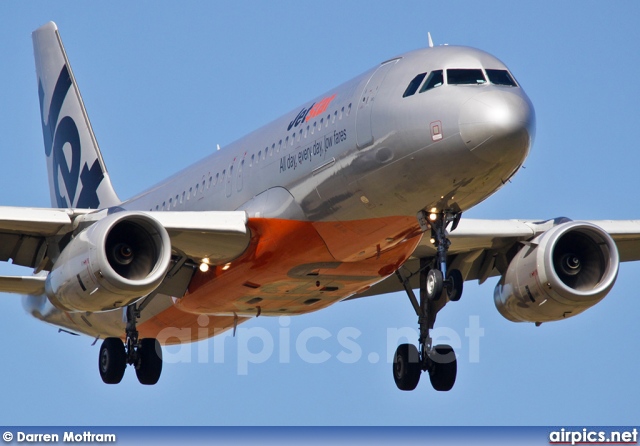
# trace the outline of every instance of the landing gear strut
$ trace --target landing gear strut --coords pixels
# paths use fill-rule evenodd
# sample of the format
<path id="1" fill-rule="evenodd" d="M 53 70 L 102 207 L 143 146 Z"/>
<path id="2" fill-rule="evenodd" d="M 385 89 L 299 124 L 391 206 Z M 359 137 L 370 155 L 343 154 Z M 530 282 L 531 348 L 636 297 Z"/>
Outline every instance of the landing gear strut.
<path id="1" fill-rule="evenodd" d="M 418 221 L 424 231 L 431 230 L 431 240 L 437 250 L 436 255 L 432 261 L 424 258 L 420 259 L 420 268 L 418 272 L 405 276 L 401 270 L 395 271 L 406 292 L 418 317 L 419 331 L 419 348 L 411 344 L 403 344 L 398 347 L 394 356 L 393 373 L 397 387 L 401 390 L 413 390 L 417 386 L 422 371 L 428 372 L 433 388 L 438 391 L 448 391 L 453 387 L 457 373 L 457 361 L 453 349 L 448 345 L 439 345 L 433 346 L 430 332 L 433 328 L 438 311 L 444 307 L 447 301 L 439 299 L 445 290 L 449 301 L 458 301 L 462 295 L 463 277 L 459 270 L 454 269 L 447 271 L 447 254 L 450 244 L 445 227 L 453 221 L 452 230 L 456 228 L 461 214 L 445 213 L 428 215 L 422 210 L 418 215 Z M 420 300 L 416 298 L 408 280 L 416 274 L 420 274 Z"/>
<path id="2" fill-rule="evenodd" d="M 125 343 L 118 337 L 109 337 L 104 340 L 101 347 L 99 357 L 99 369 L 102 380 L 108 384 L 117 384 L 122 380 L 127 364 L 134 366 L 138 380 L 141 384 L 150 385 L 156 384 L 161 374 L 162 368 L 162 353 L 159 342 L 153 338 L 138 339 L 139 334 L 136 325 L 142 309 L 145 304 L 146 300 L 139 306 L 135 304 L 129 305 L 126 309 L 127 322 Z"/>

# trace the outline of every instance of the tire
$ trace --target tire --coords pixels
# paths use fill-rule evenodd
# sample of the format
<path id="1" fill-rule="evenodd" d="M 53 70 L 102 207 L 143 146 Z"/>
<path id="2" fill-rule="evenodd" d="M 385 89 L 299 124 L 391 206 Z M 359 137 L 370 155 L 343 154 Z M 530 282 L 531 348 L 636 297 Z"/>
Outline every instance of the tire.
<path id="1" fill-rule="evenodd" d="M 437 269 L 431 269 L 427 274 L 425 288 L 425 294 L 428 300 L 438 300 L 442 294 L 444 283 L 443 276 L 441 271 Z"/>
<path id="2" fill-rule="evenodd" d="M 447 276 L 447 284 L 446 288 L 448 299 L 451 301 L 459 301 L 461 297 L 463 289 L 463 285 L 464 281 L 462 275 L 460 271 L 456 269 L 453 269 L 448 272 Z"/>
<path id="3" fill-rule="evenodd" d="M 432 366 L 429 373 L 432 386 L 437 391 L 449 391 L 454 386 L 457 374 L 457 360 L 453 348 L 448 345 L 437 345 L 434 348 L 430 356 Z"/>
<path id="4" fill-rule="evenodd" d="M 137 350 L 138 356 L 138 360 L 136 366 L 136 374 L 140 383 L 144 385 L 153 385 L 157 383 L 160 377 L 162 369 L 162 351 L 159 342 L 154 338 L 148 338 L 140 340 L 140 345 Z"/>
<path id="5" fill-rule="evenodd" d="M 114 337 L 109 337 L 104 340 L 100 348 L 99 357 L 99 369 L 100 375 L 104 383 L 109 384 L 117 384 L 121 382 L 127 365 L 125 348 L 121 339 Z"/>
<path id="6" fill-rule="evenodd" d="M 406 391 L 410 391 L 415 389 L 419 381 L 421 372 L 420 365 L 420 360 L 418 350 L 414 344 L 403 344 L 397 347 L 394 357 L 393 370 L 393 374 L 396 385 L 400 390 Z"/>

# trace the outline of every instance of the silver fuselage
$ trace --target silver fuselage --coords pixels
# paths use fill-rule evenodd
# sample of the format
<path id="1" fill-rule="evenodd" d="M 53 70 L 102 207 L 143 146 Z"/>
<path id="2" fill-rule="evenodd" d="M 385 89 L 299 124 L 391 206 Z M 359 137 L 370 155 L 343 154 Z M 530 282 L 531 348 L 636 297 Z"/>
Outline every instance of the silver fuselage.
<path id="1" fill-rule="evenodd" d="M 153 210 L 247 210 L 250 216 L 308 220 L 312 221 L 365 219 L 415 214 L 422 209 L 466 211 L 497 191 L 521 166 L 529 151 L 535 129 L 534 109 L 521 86 L 479 85 L 445 85 L 403 98 L 408 83 L 419 73 L 455 68 L 508 69 L 498 59 L 482 51 L 466 47 L 440 46 L 411 52 L 386 62 L 317 98 L 201 160 L 162 183 L 124 203 L 126 209 Z M 296 118 L 315 104 L 332 97 L 323 112 L 295 123 Z M 269 198 L 260 197 L 273 188 L 283 189 Z M 439 133 L 434 135 L 434 126 L 439 126 Z"/>

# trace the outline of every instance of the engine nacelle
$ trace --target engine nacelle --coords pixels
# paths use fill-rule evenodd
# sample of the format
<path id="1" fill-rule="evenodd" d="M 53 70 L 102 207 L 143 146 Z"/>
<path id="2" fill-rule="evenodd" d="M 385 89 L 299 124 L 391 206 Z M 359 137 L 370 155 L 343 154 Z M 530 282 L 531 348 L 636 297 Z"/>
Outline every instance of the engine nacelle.
<path id="1" fill-rule="evenodd" d="M 171 244 L 167 231 L 158 221 L 147 215 L 137 212 L 119 212 L 103 218 L 82 231 L 73 238 L 62 251 L 46 281 L 45 288 L 47 296 L 53 305 L 66 311 L 77 312 L 94 312 L 107 311 L 126 306 L 147 295 L 157 288 L 164 278 L 171 259 Z"/>
<path id="2" fill-rule="evenodd" d="M 529 242 L 518 252 L 509 265 L 506 273 L 496 287 L 494 293 L 494 299 L 497 309 L 506 319 L 516 322 L 544 322 L 560 320 L 576 315 L 596 304 L 606 296 L 613 286 L 617 277 L 619 262 L 618 250 L 611 236 L 596 225 L 584 222 L 567 222 L 554 227 Z"/>

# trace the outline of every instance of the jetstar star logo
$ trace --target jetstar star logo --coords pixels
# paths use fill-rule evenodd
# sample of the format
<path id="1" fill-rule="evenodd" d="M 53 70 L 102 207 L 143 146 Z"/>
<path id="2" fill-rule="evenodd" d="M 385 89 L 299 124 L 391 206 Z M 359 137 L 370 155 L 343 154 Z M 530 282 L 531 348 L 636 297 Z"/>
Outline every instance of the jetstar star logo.
<path id="1" fill-rule="evenodd" d="M 302 109 L 294 119 L 290 123 L 287 129 L 288 131 L 296 127 L 302 123 L 307 121 L 320 115 L 325 112 L 332 101 L 336 98 L 337 94 L 333 94 L 332 96 L 322 99 L 319 103 L 313 103 L 310 107 Z"/>

